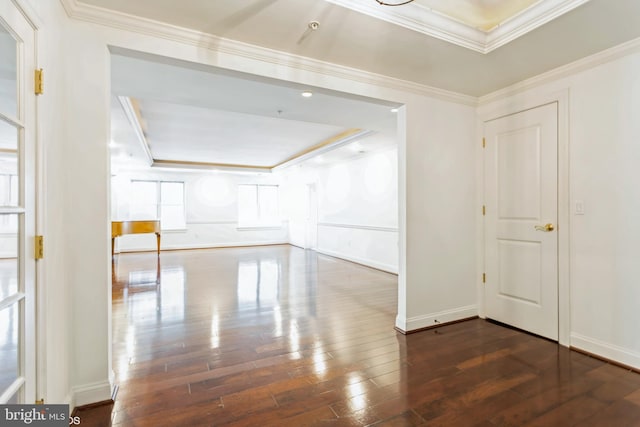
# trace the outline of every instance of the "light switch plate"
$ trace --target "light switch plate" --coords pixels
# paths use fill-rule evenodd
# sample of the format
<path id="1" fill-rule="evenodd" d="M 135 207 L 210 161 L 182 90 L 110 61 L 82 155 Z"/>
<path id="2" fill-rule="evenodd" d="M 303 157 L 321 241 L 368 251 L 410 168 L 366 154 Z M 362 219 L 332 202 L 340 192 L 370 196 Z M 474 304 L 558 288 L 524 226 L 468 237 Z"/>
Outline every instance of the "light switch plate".
<path id="1" fill-rule="evenodd" d="M 583 215 L 585 214 L 584 207 L 584 201 L 580 200 L 575 200 L 574 205 L 574 214 L 577 215 Z"/>

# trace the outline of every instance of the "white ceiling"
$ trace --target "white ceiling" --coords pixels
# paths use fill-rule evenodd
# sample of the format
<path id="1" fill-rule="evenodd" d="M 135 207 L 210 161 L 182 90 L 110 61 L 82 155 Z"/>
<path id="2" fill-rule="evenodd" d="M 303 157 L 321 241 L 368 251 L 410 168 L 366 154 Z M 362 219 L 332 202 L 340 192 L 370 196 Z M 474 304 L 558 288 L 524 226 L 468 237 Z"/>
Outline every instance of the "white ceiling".
<path id="1" fill-rule="evenodd" d="M 112 54 L 112 154 L 116 164 L 137 167 L 145 166 L 145 149 L 118 97 L 125 97 L 138 108 L 140 117 L 134 119 L 140 126 L 155 166 L 170 164 L 174 167 L 204 166 L 238 168 L 272 168 L 317 148 L 319 153 L 348 140 L 339 136 L 351 136 L 359 130 L 370 130 L 370 134 L 357 140 L 357 150 L 347 148 L 325 156 L 327 160 L 338 161 L 365 152 L 379 151 L 394 146 L 397 122 L 396 114 L 391 111 L 394 104 L 237 73 L 121 50 Z M 311 90 L 314 96 L 308 98 L 302 97 L 301 92 Z"/>
<path id="2" fill-rule="evenodd" d="M 278 165 L 298 153 L 304 152 L 310 145 L 316 145 L 348 129 L 337 126 L 291 120 L 198 107 L 149 101 L 142 101 L 140 105 L 148 128 L 147 136 L 154 159 L 159 160 L 174 160 L 223 164 L 261 166 L 266 167 Z"/>
<path id="3" fill-rule="evenodd" d="M 212 35 L 350 67 L 467 95 L 478 97 L 633 39 L 640 37 L 640 0 L 418 0 L 405 6 L 393 7 L 380 6 L 373 0 L 241 0 L 227 1 L 193 0 L 177 2 L 172 0 L 62 0 L 82 10 L 86 17 L 95 12 L 103 17 L 113 11 L 191 29 Z M 164 160 L 263 165 L 272 165 L 347 129 L 371 129 L 392 144 L 396 118 L 389 114 L 390 105 L 376 100 L 351 98 L 344 95 L 315 89 L 314 98 L 304 99 L 299 96 L 304 87 L 248 75 L 238 75 L 193 64 L 183 64 L 116 50 L 113 63 L 113 94 L 138 99 L 147 126 L 146 132 L 153 158 Z M 311 20 L 321 23 L 317 31 L 309 28 Z M 114 136 L 123 124 L 115 119 Z M 134 149 L 118 149 L 133 157 Z"/>
<path id="4" fill-rule="evenodd" d="M 429 8 L 442 14 L 458 20 L 474 28 L 488 31 L 510 18 L 522 12 L 531 6 L 537 3 L 541 3 L 548 0 L 450 0 L 443 1 L 441 0 L 416 0 L 416 3 Z"/>
<path id="5" fill-rule="evenodd" d="M 489 53 L 559 17 L 591 0 L 417 0 L 407 3 L 397 1 L 379 5 L 377 0 L 372 1 L 352 0 L 325 0 L 327 1 L 410 30 L 485 54 Z M 386 5 L 395 4 L 402 7 L 390 7 Z"/>
<path id="6" fill-rule="evenodd" d="M 92 5 L 183 27 L 222 37 L 368 71 L 473 96 L 481 96 L 640 36 L 640 0 L 591 0 L 487 54 L 476 52 L 381 19 L 340 6 L 325 0 L 245 0 L 223 1 L 199 0 L 180 1 L 170 0 L 83 0 L 77 4 L 89 15 Z M 320 29 L 309 32 L 308 23 L 313 20 L 320 21 Z M 356 0 L 363 4 L 373 3 L 380 8 L 373 0 Z M 386 9 L 402 10 L 410 5 Z"/>

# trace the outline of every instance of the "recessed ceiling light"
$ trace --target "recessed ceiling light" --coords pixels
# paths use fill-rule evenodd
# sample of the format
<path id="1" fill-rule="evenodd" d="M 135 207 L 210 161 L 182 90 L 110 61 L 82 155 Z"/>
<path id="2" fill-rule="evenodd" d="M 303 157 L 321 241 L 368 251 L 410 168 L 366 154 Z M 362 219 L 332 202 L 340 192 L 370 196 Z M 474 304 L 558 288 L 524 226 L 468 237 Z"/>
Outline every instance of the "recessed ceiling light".
<path id="1" fill-rule="evenodd" d="M 305 91 L 301 93 L 302 96 L 306 98 L 309 98 L 313 96 L 313 93 L 310 91 Z"/>
<path id="2" fill-rule="evenodd" d="M 393 109 L 392 107 L 390 111 L 393 113 L 397 113 L 399 110 L 399 109 L 394 107 Z"/>

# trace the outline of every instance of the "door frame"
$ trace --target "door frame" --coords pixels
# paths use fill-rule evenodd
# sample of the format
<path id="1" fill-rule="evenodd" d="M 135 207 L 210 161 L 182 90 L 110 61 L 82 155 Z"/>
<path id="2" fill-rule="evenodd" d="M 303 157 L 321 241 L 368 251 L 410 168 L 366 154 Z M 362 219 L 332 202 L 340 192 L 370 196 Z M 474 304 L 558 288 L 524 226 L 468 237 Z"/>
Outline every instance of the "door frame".
<path id="1" fill-rule="evenodd" d="M 310 183 L 306 183 L 305 187 L 306 203 L 306 210 L 307 216 L 305 219 L 305 249 L 317 250 L 318 244 L 318 204 L 317 185 L 314 181 Z M 312 239 L 309 238 L 310 229 L 315 228 L 314 234 L 316 238 Z M 312 217 L 315 218 L 313 222 L 309 221 Z M 313 205 L 315 212 L 312 213 L 312 205 Z M 313 203 L 312 202 L 312 197 L 314 198 Z"/>
<path id="2" fill-rule="evenodd" d="M 478 107 L 476 126 L 477 134 L 477 141 L 481 141 L 484 136 L 484 130 L 485 122 L 553 103 L 557 103 L 558 159 L 558 222 L 557 226 L 558 234 L 558 343 L 566 347 L 570 347 L 570 235 L 569 128 L 569 89 L 547 91 L 534 89 L 535 93 L 527 92 L 505 97 L 497 101 Z M 481 143 L 477 143 L 476 191 L 480 214 L 476 223 L 478 236 L 476 250 L 478 254 L 476 267 L 477 271 L 477 281 L 478 310 L 480 318 L 486 318 L 485 290 L 482 278 L 485 271 L 485 223 L 481 208 L 485 204 L 484 159 L 484 150 Z"/>
<path id="3" fill-rule="evenodd" d="M 46 399 L 47 372 L 46 365 L 47 320 L 46 305 L 47 298 L 45 280 L 45 259 L 35 261 L 35 272 L 34 283 L 35 291 L 34 308 L 36 317 L 35 322 L 35 395 L 36 399 Z M 44 213 L 46 186 L 46 181 L 44 177 L 45 159 L 43 136 L 40 130 L 39 101 L 39 96 L 35 95 L 34 126 L 34 137 L 35 141 L 33 162 L 34 168 L 34 187 L 35 195 L 34 200 L 35 234 L 44 236 L 46 229 Z M 34 68 L 39 69 L 42 65 L 41 35 L 43 24 L 37 12 L 29 2 L 22 0 L 10 0 L 20 10 L 28 24 L 32 27 L 34 36 Z M 29 88 L 33 83 L 29 79 Z"/>
<path id="4" fill-rule="evenodd" d="M 33 34 L 33 46 L 27 46 L 31 51 L 33 61 L 28 68 L 21 70 L 24 79 L 23 86 L 19 88 L 25 97 L 34 97 L 24 111 L 31 118 L 23 117 L 24 123 L 30 122 L 31 127 L 28 131 L 31 135 L 33 146 L 29 148 L 23 146 L 22 153 L 25 157 L 24 162 L 30 164 L 32 171 L 30 175 L 33 180 L 32 187 L 33 194 L 32 209 L 33 222 L 29 225 L 25 224 L 25 237 L 24 248 L 19 247 L 19 252 L 33 261 L 33 293 L 31 300 L 24 304 L 32 307 L 33 317 L 30 321 L 25 319 L 22 327 L 26 328 L 30 323 L 33 331 L 22 331 L 26 340 L 30 340 L 34 352 L 26 357 L 27 368 L 25 374 L 35 376 L 30 384 L 27 378 L 25 386 L 25 404 L 33 404 L 32 398 L 39 399 L 43 396 L 46 379 L 46 370 L 44 364 L 44 351 L 46 340 L 44 329 L 46 322 L 44 286 L 43 287 L 44 266 L 37 259 L 33 260 L 34 236 L 44 234 L 43 208 L 45 195 L 43 190 L 44 184 L 44 149 L 42 145 L 38 109 L 38 97 L 35 93 L 34 71 L 39 68 L 41 63 L 40 38 L 39 30 L 42 26 L 42 22 L 31 4 L 24 0 L 10 0 L 11 4 L 21 15 Z M 19 270 L 23 275 L 26 262 L 19 264 Z M 23 352 L 26 344 L 21 343 Z M 26 181 L 19 186 L 27 186 Z M 27 194 L 26 187 L 23 191 Z M 23 98 L 22 102 L 27 103 Z"/>

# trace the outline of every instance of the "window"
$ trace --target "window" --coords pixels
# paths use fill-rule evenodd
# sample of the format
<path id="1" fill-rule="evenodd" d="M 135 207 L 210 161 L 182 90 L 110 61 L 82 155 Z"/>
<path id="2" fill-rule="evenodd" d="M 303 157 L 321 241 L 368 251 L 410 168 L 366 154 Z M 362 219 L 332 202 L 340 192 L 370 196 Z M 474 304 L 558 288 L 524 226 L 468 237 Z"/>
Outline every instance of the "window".
<path id="1" fill-rule="evenodd" d="M 18 206 L 18 176 L 11 174 L 0 174 L 0 206 Z"/>
<path id="2" fill-rule="evenodd" d="M 183 229 L 186 227 L 185 220 L 184 197 L 184 184 L 181 182 L 160 182 L 160 217 L 162 227 L 166 229 Z"/>
<path id="3" fill-rule="evenodd" d="M 8 207 L 9 206 L 18 206 L 18 195 L 19 191 L 18 186 L 18 176 L 11 174 L 0 174 L 0 206 Z M 0 215 L 0 233 L 16 233 L 18 226 L 18 215 L 13 214 L 9 215 Z"/>
<path id="4" fill-rule="evenodd" d="M 142 220 L 159 219 L 158 199 L 157 182 L 153 181 L 131 181 L 130 202 L 129 207 L 130 211 L 129 216 L 131 220 Z"/>
<path id="5" fill-rule="evenodd" d="M 160 219 L 162 230 L 182 229 L 186 228 L 184 198 L 184 182 L 148 181 L 139 181 L 131 180 L 130 203 L 130 220 L 139 220 Z"/>
<path id="6" fill-rule="evenodd" d="M 238 225 L 242 227 L 263 226 L 280 226 L 278 192 L 278 186 L 270 185 L 239 185 L 238 190 Z"/>

